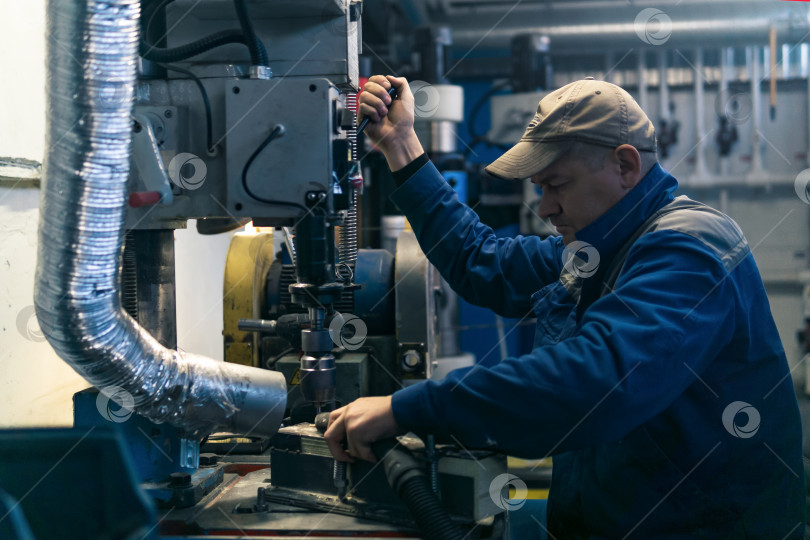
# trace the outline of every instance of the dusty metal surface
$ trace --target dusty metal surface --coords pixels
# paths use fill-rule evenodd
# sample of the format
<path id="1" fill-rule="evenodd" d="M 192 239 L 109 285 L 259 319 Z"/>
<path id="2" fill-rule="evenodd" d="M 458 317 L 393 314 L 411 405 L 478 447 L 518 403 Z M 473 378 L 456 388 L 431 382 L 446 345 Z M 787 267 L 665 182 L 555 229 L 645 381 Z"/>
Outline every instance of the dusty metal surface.
<path id="1" fill-rule="evenodd" d="M 197 535 L 208 537 L 220 535 L 272 537 L 276 535 L 287 540 L 291 538 L 350 538 L 354 535 L 368 539 L 370 534 L 379 533 L 379 538 L 420 538 L 415 532 L 398 526 L 339 514 L 335 512 L 320 511 L 274 502 L 267 502 L 268 509 L 264 512 L 252 512 L 256 500 L 258 488 L 269 487 L 270 474 L 269 469 L 260 469 L 241 476 L 235 473 L 226 473 L 223 485 L 208 495 L 194 508 L 169 511 L 164 514 L 160 524 L 160 534 L 164 537 L 180 536 L 187 538 Z M 235 466 L 227 470 L 238 470 Z M 322 500 L 327 503 L 327 496 Z"/>

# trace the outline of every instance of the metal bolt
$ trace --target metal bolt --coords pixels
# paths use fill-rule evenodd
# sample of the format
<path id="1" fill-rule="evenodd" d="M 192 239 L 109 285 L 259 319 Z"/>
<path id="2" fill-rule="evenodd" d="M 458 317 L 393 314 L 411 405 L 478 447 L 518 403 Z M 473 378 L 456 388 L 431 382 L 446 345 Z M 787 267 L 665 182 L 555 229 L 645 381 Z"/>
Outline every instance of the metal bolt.
<path id="1" fill-rule="evenodd" d="M 219 455 L 212 453 L 201 453 L 199 457 L 199 462 L 200 466 L 211 466 L 216 465 L 219 460 Z"/>
<path id="2" fill-rule="evenodd" d="M 256 502 L 253 507 L 254 512 L 266 512 L 269 508 L 265 500 L 266 487 L 259 487 L 257 491 L 257 497 Z"/>
<path id="3" fill-rule="evenodd" d="M 336 460 L 335 459 L 333 469 L 333 482 L 337 490 L 338 497 L 342 500 L 346 495 L 347 487 L 346 474 L 346 463 Z"/>
<path id="4" fill-rule="evenodd" d="M 413 371 L 418 367 L 421 362 L 421 356 L 417 351 L 413 350 L 409 350 L 404 353 L 402 358 L 402 362 L 403 368 L 407 371 Z"/>
<path id="5" fill-rule="evenodd" d="M 167 118 L 171 118 L 173 114 L 171 110 L 168 109 L 164 111 L 164 116 Z"/>
<path id="6" fill-rule="evenodd" d="M 170 474 L 170 485 L 174 487 L 183 487 L 191 485 L 192 475 L 188 472 L 175 472 Z"/>

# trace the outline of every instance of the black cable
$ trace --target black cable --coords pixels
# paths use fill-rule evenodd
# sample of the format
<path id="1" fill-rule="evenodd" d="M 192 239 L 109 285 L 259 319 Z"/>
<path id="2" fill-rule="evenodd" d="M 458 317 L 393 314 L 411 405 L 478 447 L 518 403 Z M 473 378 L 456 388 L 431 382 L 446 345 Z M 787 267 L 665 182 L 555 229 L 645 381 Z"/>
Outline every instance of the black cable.
<path id="1" fill-rule="evenodd" d="M 394 439 L 383 439 L 372 444 L 372 451 L 382 465 L 387 480 L 393 491 L 400 497 L 418 526 L 422 537 L 426 540 L 464 540 L 470 534 L 464 535 L 461 529 L 452 520 L 449 514 L 439 502 L 437 495 L 433 492 L 423 466 L 410 451 L 403 447 Z"/>
<path id="2" fill-rule="evenodd" d="M 245 31 L 240 29 L 223 30 L 187 44 L 172 48 L 163 48 L 149 43 L 146 37 L 153 18 L 160 9 L 164 8 L 174 0 L 157 0 L 144 8 L 144 18 L 147 22 L 142 34 L 139 51 L 141 56 L 148 60 L 156 62 L 178 62 L 227 44 L 242 44 L 248 46 L 251 54 L 251 61 L 255 64 L 253 56 L 257 55 L 265 61 L 263 65 L 267 65 L 267 52 L 262 43 L 254 35 L 253 39 L 249 39 Z M 258 50 L 255 54 L 253 50 L 254 46 Z"/>
<path id="3" fill-rule="evenodd" d="M 302 210 L 306 212 L 307 208 L 300 204 L 291 202 L 268 199 L 263 198 L 256 195 L 250 190 L 247 180 L 247 175 L 251 166 L 260 153 L 277 137 L 285 132 L 282 125 L 277 125 L 268 136 L 257 148 L 248 159 L 243 169 L 241 177 L 243 189 L 254 200 L 268 204 L 294 207 Z"/>
<path id="4" fill-rule="evenodd" d="M 139 51 L 141 56 L 148 60 L 156 62 L 175 62 L 184 60 L 224 45 L 238 43 L 247 45 L 247 41 L 244 36 L 242 31 L 237 29 L 220 31 L 190 43 L 172 48 L 161 48 L 150 44 L 145 39 L 141 39 Z"/>
<path id="5" fill-rule="evenodd" d="M 265 361 L 265 365 L 266 369 L 270 369 L 271 370 L 275 368 L 275 364 L 284 356 L 290 354 L 297 354 L 299 350 L 296 348 L 291 347 L 286 349 L 280 353 L 276 355 L 271 358 L 269 358 Z"/>
<path id="6" fill-rule="evenodd" d="M 497 93 L 511 85 L 510 81 L 506 81 L 492 86 L 485 94 L 478 99 L 471 110 L 470 119 L 467 126 L 469 135 L 473 140 L 483 138 L 483 135 L 476 133 L 474 124 L 477 117 L 480 112 L 480 110 L 487 101 Z"/>
<path id="7" fill-rule="evenodd" d="M 246 43 L 250 51 L 252 65 L 259 66 L 269 66 L 269 61 L 266 50 L 256 34 L 249 16 L 245 0 L 234 0 L 234 5 Z"/>
<path id="8" fill-rule="evenodd" d="M 194 81 L 200 91 L 204 106 L 206 115 L 206 147 L 209 153 L 213 153 L 215 151 L 213 139 L 212 112 L 210 101 L 204 86 L 199 78 L 191 71 L 175 65 L 163 63 L 157 63 L 163 68 L 181 73 L 187 76 Z"/>
<path id="9" fill-rule="evenodd" d="M 146 1 L 142 2 L 142 9 L 143 11 L 141 19 L 143 27 L 142 35 L 149 36 L 152 23 L 156 14 L 162 9 L 166 7 L 176 0 L 154 0 L 150 1 Z"/>
<path id="10" fill-rule="evenodd" d="M 483 134 L 478 134 L 475 130 L 475 123 L 478 116 L 483 105 L 499 92 L 511 86 L 511 81 L 506 81 L 499 84 L 494 85 L 483 95 L 476 102 L 471 110 L 467 126 L 471 141 L 467 149 L 464 154 L 465 158 L 469 154 L 474 146 L 480 143 L 485 143 L 489 146 L 494 146 L 504 151 L 508 150 L 509 147 L 490 140 Z"/>
<path id="11" fill-rule="evenodd" d="M 139 46 L 139 56 L 143 49 L 149 50 L 150 48 L 165 47 L 166 35 L 167 37 L 165 9 L 168 5 L 174 2 L 174 0 L 142 0 L 141 4 L 142 10 L 140 23 Z M 153 75 L 161 77 L 166 77 L 165 68 L 159 72 L 155 71 Z M 149 72 L 148 68 L 145 64 L 143 67 Z M 155 27 L 153 32 L 153 23 Z M 154 43 L 154 46 L 148 45 Z"/>

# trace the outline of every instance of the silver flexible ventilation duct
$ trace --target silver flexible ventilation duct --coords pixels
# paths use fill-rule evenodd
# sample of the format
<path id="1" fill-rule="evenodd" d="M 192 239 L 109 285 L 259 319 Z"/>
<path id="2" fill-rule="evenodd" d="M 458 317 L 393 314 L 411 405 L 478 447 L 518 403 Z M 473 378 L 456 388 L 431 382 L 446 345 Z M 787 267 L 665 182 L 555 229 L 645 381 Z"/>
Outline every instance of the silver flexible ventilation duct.
<path id="1" fill-rule="evenodd" d="M 186 431 L 188 437 L 200 437 L 217 429 L 268 436 L 278 431 L 286 404 L 286 383 L 281 373 L 220 362 L 164 348 L 122 309 L 119 292 L 132 126 L 131 118 L 138 46 L 139 0 L 49 0 L 47 10 L 48 57 L 47 151 L 41 197 L 35 299 L 36 310 L 42 332 L 59 355 L 99 390 L 116 385 L 133 396 L 135 411 L 156 422 L 168 422 Z"/>

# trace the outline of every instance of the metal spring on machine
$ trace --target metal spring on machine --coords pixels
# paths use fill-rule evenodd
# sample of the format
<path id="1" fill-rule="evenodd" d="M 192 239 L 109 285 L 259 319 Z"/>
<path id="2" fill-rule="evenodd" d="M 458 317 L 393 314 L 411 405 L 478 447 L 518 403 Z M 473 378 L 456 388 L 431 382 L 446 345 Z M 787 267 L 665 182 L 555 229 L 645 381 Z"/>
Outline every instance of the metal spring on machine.
<path id="1" fill-rule="evenodd" d="M 346 107 L 353 112 L 353 120 L 351 129 L 347 130 L 348 139 L 350 143 L 351 153 L 351 161 L 358 162 L 357 133 L 357 94 L 353 93 L 349 93 L 346 97 Z"/>
<path id="2" fill-rule="evenodd" d="M 359 188 L 352 186 L 350 194 L 350 207 L 348 211 L 343 225 L 339 227 L 337 252 L 338 250 L 338 263 L 336 267 L 337 278 L 342 281 L 349 282 L 353 279 L 353 270 L 357 259 L 358 247 L 358 234 L 357 211 Z"/>
<path id="3" fill-rule="evenodd" d="M 125 236 L 125 247 L 122 260 L 121 295 L 121 300 L 122 306 L 126 311 L 134 320 L 138 321 L 138 298 L 137 277 L 136 273 L 137 269 L 137 265 L 135 247 L 135 235 L 133 231 L 128 231 Z"/>
<path id="4" fill-rule="evenodd" d="M 359 172 L 353 171 L 349 179 L 350 189 L 350 205 L 343 225 L 338 228 L 338 243 L 337 248 L 338 262 L 335 268 L 336 279 L 343 282 L 351 282 L 353 278 L 353 273 L 357 257 L 358 244 L 357 215 L 358 196 L 362 185 L 362 178 Z M 346 131 L 350 145 L 352 162 L 358 162 L 357 128 L 357 96 L 354 92 L 346 95 L 346 107 L 353 112 L 352 128 Z"/>
<path id="5" fill-rule="evenodd" d="M 297 258 L 295 244 L 295 233 L 293 227 L 283 227 L 284 237 L 285 244 L 288 250 L 292 263 L 295 264 Z"/>

